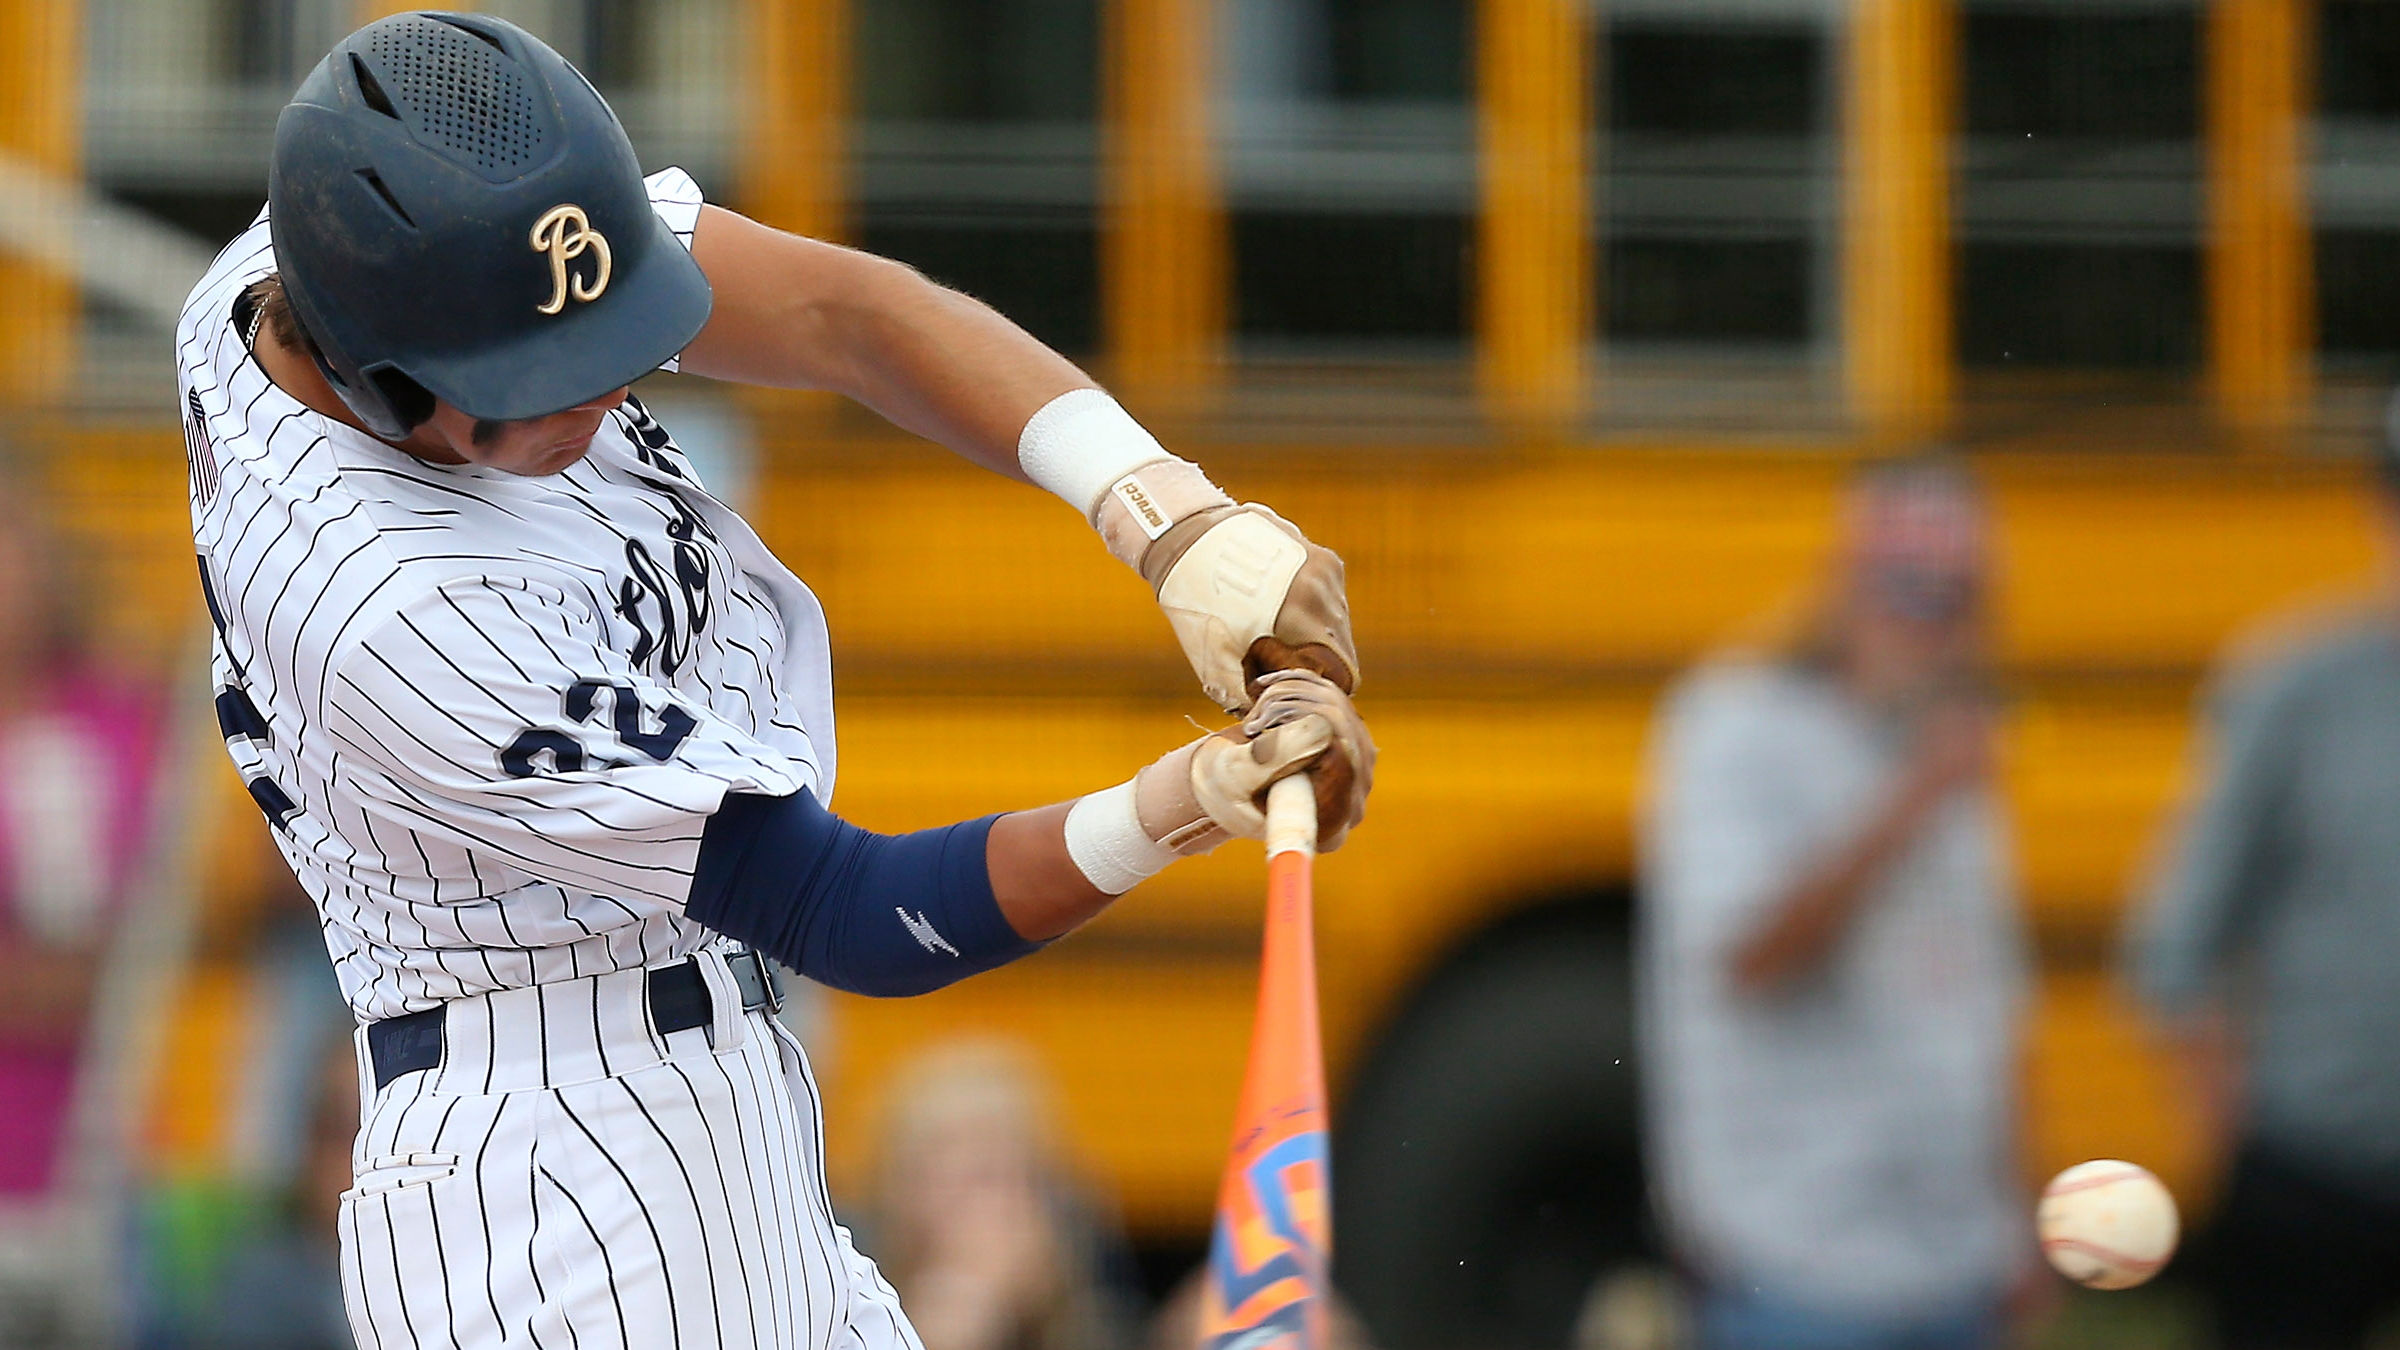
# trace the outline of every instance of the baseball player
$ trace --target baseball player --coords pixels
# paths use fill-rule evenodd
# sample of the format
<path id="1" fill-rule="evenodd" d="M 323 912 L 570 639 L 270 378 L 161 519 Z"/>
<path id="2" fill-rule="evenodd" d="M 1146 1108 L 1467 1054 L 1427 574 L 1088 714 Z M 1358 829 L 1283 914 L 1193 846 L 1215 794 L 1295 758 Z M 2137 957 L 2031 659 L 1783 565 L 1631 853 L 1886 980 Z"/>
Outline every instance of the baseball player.
<path id="1" fill-rule="evenodd" d="M 780 233 L 708 204 L 678 169 L 643 178 L 621 125 L 584 77 L 538 39 L 491 17 L 421 12 L 375 22 L 336 46 L 279 117 L 266 210 L 217 260 L 189 299 L 177 334 L 196 540 L 214 636 L 215 703 L 230 755 L 315 904 L 358 1031 L 363 1119 L 339 1223 L 347 1310 L 364 1347 L 786 1347 L 921 1350 L 892 1291 L 836 1221 L 823 1184 L 817 1092 L 799 1047 L 777 1023 L 770 958 L 835 987 L 884 996 L 921 993 L 1023 956 L 1078 925 L 1169 861 L 1263 829 L 1259 798 L 1277 777 L 1313 773 L 1326 848 L 1359 820 L 1375 750 L 1346 698 L 1357 677 L 1338 560 L 1263 507 L 1238 505 L 1146 433 L 1079 370 L 985 307 L 889 261 Z M 891 837 L 829 815 L 835 760 L 827 633 L 819 604 L 721 501 L 626 386 L 657 368 L 761 384 L 834 389 L 992 469 L 1062 495 L 1153 588 L 1208 693 L 1244 719 L 1078 801 Z"/>

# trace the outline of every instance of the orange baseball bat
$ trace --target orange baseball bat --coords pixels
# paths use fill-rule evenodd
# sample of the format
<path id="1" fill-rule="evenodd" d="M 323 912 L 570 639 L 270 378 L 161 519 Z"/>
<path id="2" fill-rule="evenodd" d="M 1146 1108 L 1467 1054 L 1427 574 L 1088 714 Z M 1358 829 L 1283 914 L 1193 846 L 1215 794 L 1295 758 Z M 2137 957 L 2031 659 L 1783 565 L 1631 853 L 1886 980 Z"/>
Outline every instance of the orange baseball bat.
<path id="1" fill-rule="evenodd" d="M 1214 1224 L 1200 1336 L 1202 1350 L 1319 1350 L 1325 1343 L 1331 1248 L 1330 1169 L 1313 943 L 1312 876 L 1317 830 L 1314 792 L 1305 774 L 1276 781 L 1267 801 L 1268 896 L 1260 987 L 1248 1065 Z"/>

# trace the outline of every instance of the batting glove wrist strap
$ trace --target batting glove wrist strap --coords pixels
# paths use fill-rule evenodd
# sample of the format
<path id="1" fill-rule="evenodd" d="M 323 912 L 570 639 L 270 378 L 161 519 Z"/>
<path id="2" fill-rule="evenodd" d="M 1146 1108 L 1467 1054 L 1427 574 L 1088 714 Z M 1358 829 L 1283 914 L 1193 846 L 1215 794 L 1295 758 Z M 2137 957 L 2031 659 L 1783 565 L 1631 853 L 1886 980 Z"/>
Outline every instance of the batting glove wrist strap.
<path id="1" fill-rule="evenodd" d="M 1153 572 L 1164 569 L 1154 559 L 1181 552 L 1201 522 L 1216 519 L 1238 509 L 1229 497 L 1193 463 L 1171 457 L 1144 465 L 1113 482 L 1093 513 L 1093 523 L 1112 555 L 1156 585 Z"/>

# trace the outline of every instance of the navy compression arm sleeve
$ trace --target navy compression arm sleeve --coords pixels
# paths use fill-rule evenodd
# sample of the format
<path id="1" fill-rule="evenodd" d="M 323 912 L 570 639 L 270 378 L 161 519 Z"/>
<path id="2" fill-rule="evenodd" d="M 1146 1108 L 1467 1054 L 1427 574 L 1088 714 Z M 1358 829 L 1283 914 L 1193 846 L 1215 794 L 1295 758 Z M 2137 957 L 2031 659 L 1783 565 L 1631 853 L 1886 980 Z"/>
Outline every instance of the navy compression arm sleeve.
<path id="1" fill-rule="evenodd" d="M 1043 946 L 1017 935 L 992 895 L 985 843 L 995 817 L 896 836 L 877 834 L 838 819 L 805 790 L 789 797 L 730 792 L 705 828 L 686 912 L 691 918 L 763 952 L 811 979 L 847 991 L 890 998 L 925 993 L 1017 959 Z"/>

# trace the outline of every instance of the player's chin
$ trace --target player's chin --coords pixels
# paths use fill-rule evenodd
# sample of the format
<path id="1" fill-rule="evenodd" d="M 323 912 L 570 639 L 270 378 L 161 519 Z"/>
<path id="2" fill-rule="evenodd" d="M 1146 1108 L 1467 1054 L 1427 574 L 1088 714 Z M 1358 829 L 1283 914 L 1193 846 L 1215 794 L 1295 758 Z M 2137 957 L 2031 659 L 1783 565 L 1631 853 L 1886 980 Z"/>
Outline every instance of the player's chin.
<path id="1" fill-rule="evenodd" d="M 597 428 L 563 440 L 537 445 L 509 457 L 506 461 L 495 466 L 515 475 L 533 477 L 554 475 L 572 467 L 588 454 L 597 433 Z"/>

